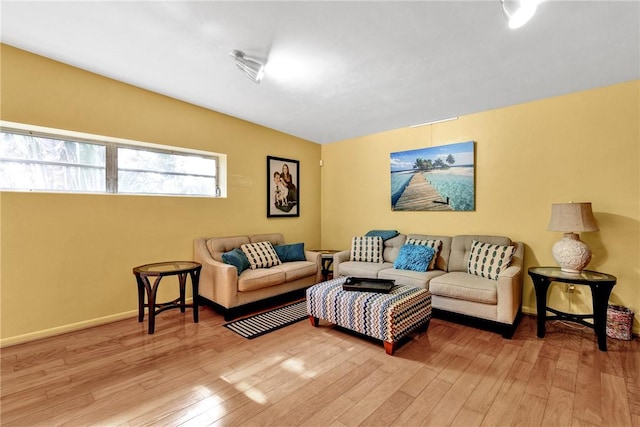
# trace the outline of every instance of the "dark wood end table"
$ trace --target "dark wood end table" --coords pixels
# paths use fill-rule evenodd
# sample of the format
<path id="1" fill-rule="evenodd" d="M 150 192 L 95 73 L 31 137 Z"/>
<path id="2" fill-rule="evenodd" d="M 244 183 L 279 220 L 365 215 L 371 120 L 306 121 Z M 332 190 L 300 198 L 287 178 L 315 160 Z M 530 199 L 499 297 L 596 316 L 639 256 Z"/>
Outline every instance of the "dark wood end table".
<path id="1" fill-rule="evenodd" d="M 328 281 L 329 270 L 333 262 L 333 254 L 334 254 L 340 251 L 336 250 L 318 250 L 312 249 L 311 251 L 315 252 L 319 252 L 321 255 L 321 272 L 323 277 L 323 281 Z"/>
<path id="2" fill-rule="evenodd" d="M 136 278 L 138 290 L 138 306 L 139 310 L 138 321 L 142 323 L 144 316 L 144 310 L 147 306 L 149 317 L 148 333 L 153 335 L 155 327 L 155 316 L 163 311 L 174 308 L 180 308 L 181 312 L 185 312 L 185 307 L 193 307 L 193 314 L 194 322 L 198 324 L 198 305 L 197 300 L 200 271 L 202 267 L 200 263 L 189 261 L 169 261 L 143 265 L 133 268 L 133 273 Z M 156 294 L 162 277 L 177 275 L 179 280 L 180 296 L 172 301 L 161 303 L 156 303 Z M 185 304 L 185 298 L 186 278 L 188 274 L 191 278 L 193 297 L 193 304 Z M 149 277 L 154 277 L 153 286 L 150 282 Z M 146 292 L 147 302 L 145 304 L 145 290 Z"/>
<path id="3" fill-rule="evenodd" d="M 558 267 L 531 267 L 528 271 L 535 287 L 537 310 L 537 336 L 541 338 L 545 337 L 545 324 L 546 320 L 558 319 L 569 320 L 594 329 L 597 337 L 599 349 L 607 352 L 606 327 L 607 306 L 610 294 L 617 281 L 616 277 L 608 274 L 584 269 L 581 273 L 570 273 L 564 272 Z M 547 307 L 547 293 L 551 282 L 558 282 L 589 286 L 591 290 L 593 307 L 593 313 L 580 315 L 563 312 Z M 593 323 L 587 322 L 583 319 L 593 319 Z M 547 315 L 548 311 L 556 315 Z"/>

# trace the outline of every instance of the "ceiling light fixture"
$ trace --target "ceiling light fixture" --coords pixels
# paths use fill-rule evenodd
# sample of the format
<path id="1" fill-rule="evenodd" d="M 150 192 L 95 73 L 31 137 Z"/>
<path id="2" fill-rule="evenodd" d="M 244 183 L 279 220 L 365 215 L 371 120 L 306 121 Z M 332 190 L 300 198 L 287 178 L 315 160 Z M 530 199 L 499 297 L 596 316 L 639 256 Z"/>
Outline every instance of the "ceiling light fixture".
<path id="1" fill-rule="evenodd" d="M 517 29 L 524 25 L 532 18 L 536 11 L 538 6 L 543 0 L 500 0 L 503 12 L 508 22 L 509 29 Z"/>
<path id="2" fill-rule="evenodd" d="M 424 126 L 431 125 L 435 124 L 449 121 L 456 120 L 458 119 L 457 115 L 456 117 L 452 117 L 438 120 L 433 121 L 419 124 L 414 125 L 410 125 L 410 128 L 414 128 Z"/>
<path id="3" fill-rule="evenodd" d="M 263 78 L 265 65 L 257 60 L 246 56 L 243 51 L 234 50 L 230 52 L 231 57 L 233 57 L 237 68 L 241 70 L 246 76 L 257 84 L 260 84 Z"/>

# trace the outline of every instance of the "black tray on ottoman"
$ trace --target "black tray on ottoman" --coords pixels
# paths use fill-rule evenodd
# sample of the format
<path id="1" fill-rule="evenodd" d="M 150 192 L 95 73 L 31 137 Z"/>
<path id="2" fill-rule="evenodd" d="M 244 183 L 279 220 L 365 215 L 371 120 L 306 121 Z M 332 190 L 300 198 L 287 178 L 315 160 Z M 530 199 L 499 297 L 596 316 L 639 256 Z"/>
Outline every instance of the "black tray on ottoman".
<path id="1" fill-rule="evenodd" d="M 343 285 L 343 290 L 348 291 L 374 292 L 379 293 L 389 293 L 395 284 L 395 280 L 383 279 L 354 277 L 348 277 Z"/>

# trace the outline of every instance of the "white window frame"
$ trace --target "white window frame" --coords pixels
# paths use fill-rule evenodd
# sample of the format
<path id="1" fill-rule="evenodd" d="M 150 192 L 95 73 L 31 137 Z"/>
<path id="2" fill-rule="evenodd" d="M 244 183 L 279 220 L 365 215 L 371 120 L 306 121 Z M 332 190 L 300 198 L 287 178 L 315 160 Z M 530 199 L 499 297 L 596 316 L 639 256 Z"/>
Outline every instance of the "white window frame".
<path id="1" fill-rule="evenodd" d="M 95 144 L 104 146 L 106 151 L 105 180 L 105 191 L 83 191 L 38 189 L 34 190 L 0 188 L 0 191 L 22 192 L 65 193 L 108 194 L 183 197 L 201 197 L 222 198 L 226 197 L 226 155 L 219 153 L 151 143 L 99 135 L 5 121 L 0 121 L 1 132 L 29 135 L 39 137 L 57 139 L 73 142 Z M 127 169 L 119 169 L 117 156 L 118 148 L 127 148 L 167 154 L 204 157 L 215 161 L 215 177 L 216 187 L 213 195 L 206 195 L 124 192 L 118 192 L 118 171 Z M 26 162 L 40 163 L 36 160 Z M 200 174 L 193 174 L 189 176 L 197 176 Z"/>

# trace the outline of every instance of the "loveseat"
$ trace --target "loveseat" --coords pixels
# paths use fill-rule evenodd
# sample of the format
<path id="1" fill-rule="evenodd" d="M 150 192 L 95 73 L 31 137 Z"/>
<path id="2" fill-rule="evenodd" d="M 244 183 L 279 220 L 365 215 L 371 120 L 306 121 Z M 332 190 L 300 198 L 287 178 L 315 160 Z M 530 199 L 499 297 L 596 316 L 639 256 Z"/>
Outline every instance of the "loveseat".
<path id="1" fill-rule="evenodd" d="M 208 305 L 225 315 L 225 320 L 230 320 L 260 305 L 265 305 L 272 301 L 289 297 L 299 293 L 303 295 L 306 288 L 321 281 L 321 253 L 304 250 L 304 243 L 287 245 L 281 233 L 264 234 L 223 237 L 198 238 L 194 240 L 194 260 L 202 264 L 198 294 L 199 302 Z M 252 266 L 248 259 L 239 260 L 243 254 L 242 249 L 246 250 L 263 245 L 265 242 L 276 250 L 277 260 L 271 259 L 267 262 L 260 253 L 256 258 L 257 266 Z M 278 264 L 262 268 L 260 262 L 276 263 Z"/>
<path id="2" fill-rule="evenodd" d="M 498 330 L 506 338 L 510 338 L 517 326 L 521 313 L 524 245 L 519 242 L 512 242 L 508 237 L 480 235 L 458 235 L 453 237 L 436 235 L 408 234 L 400 234 L 383 240 L 379 262 L 357 260 L 359 255 L 354 253 L 353 241 L 351 249 L 334 254 L 333 266 L 334 276 L 352 276 L 395 280 L 395 284 L 410 285 L 427 289 L 431 292 L 433 313 L 434 317 L 440 317 L 476 326 Z M 415 242 L 435 246 L 433 259 L 426 271 L 416 271 L 409 269 L 393 267 L 405 244 Z M 498 257 L 511 255 L 507 265 L 501 265 L 496 275 L 495 266 L 503 259 L 493 259 L 494 248 Z M 482 257 L 475 257 L 469 262 L 473 250 L 475 255 L 481 253 Z M 493 268 L 493 274 L 487 271 Z M 490 265 L 492 259 L 496 264 Z M 479 242 L 473 248 L 474 242 Z"/>

